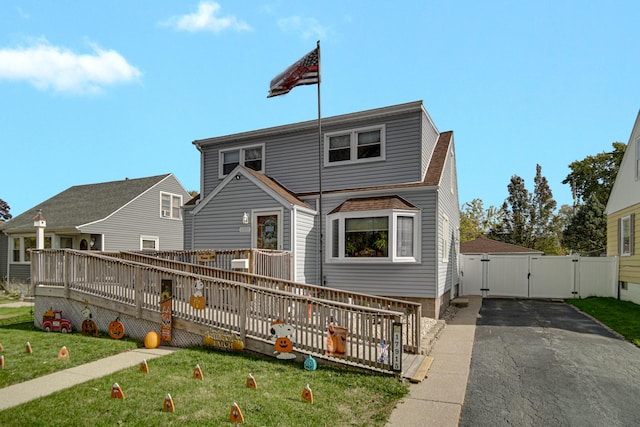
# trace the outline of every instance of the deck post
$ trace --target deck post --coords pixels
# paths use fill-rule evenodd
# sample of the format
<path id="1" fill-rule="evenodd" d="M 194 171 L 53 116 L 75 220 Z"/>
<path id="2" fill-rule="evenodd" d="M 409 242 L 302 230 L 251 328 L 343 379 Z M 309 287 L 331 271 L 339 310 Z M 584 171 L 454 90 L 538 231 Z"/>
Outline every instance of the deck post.
<path id="1" fill-rule="evenodd" d="M 247 313 L 247 306 L 249 295 L 249 291 L 247 288 L 241 287 L 238 292 L 239 296 L 238 309 L 239 331 L 241 340 L 245 343 L 246 335 Z"/>
<path id="2" fill-rule="evenodd" d="M 143 292 L 144 288 L 143 281 L 142 268 L 136 266 L 135 276 L 134 274 L 135 280 L 134 287 L 135 291 L 135 295 L 136 317 L 140 318 L 142 313 L 142 309 L 144 294 Z"/>

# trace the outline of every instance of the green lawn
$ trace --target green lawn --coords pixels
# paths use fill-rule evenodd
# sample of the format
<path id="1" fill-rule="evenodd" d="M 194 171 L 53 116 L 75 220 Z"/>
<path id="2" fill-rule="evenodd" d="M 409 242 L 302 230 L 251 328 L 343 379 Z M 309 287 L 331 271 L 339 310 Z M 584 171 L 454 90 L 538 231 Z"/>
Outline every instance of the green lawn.
<path id="1" fill-rule="evenodd" d="M 407 387 L 396 378 L 352 369 L 323 367 L 311 372 L 302 369 L 301 364 L 248 353 L 227 353 L 204 348 L 183 349 L 166 357 L 148 360 L 149 374 L 141 373 L 138 367 L 127 368 L 118 372 L 0 412 L 0 426 L 40 425 L 55 426 L 110 426 L 117 425 L 138 426 L 161 425 L 192 426 L 228 424 L 232 402 L 237 402 L 244 416 L 246 425 L 265 426 L 384 426 L 393 408 L 408 391 Z M 0 306 L 0 342 L 4 348 L 5 368 L 0 371 L 0 388 L 138 347 L 141 343 L 129 340 L 114 340 L 107 337 L 86 337 L 78 333 L 65 334 L 42 331 L 33 327 L 33 316 L 30 306 L 16 309 Z M 125 400 L 112 399 L 109 394 L 115 381 L 123 388 Z M 164 412 L 163 403 L 167 393 L 171 394 L 175 407 L 175 413 Z M 314 403 L 310 404 L 301 399 L 302 391 L 308 383 L 313 393 Z M 259 384 L 257 389 L 246 388 L 245 381 L 250 372 Z M 70 360 L 58 360 L 57 355 L 63 345 L 69 350 Z M 196 364 L 202 368 L 204 380 L 192 379 Z M 26 342 L 31 344 L 33 354 L 26 351 Z"/>
<path id="2" fill-rule="evenodd" d="M 573 305 L 582 311 L 592 316 L 615 331 L 619 333 L 636 345 L 640 346 L 640 306 L 636 304 L 626 301 L 621 301 L 614 298 L 609 298 L 594 297 L 583 299 L 570 299 L 566 302 Z"/>

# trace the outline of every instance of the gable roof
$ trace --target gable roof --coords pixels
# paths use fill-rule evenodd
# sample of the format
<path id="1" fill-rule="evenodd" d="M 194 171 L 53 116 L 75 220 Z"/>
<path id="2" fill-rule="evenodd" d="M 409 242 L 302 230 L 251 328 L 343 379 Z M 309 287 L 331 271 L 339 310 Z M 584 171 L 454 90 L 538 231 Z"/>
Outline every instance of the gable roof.
<path id="1" fill-rule="evenodd" d="M 292 207 L 302 208 L 314 211 L 312 207 L 300 199 L 275 180 L 261 173 L 246 167 L 239 165 L 231 172 L 217 185 L 215 189 L 211 192 L 202 200 L 199 196 L 191 200 L 195 200 L 196 206 L 193 211 L 194 215 L 204 208 L 207 204 L 215 198 L 217 194 L 234 180 L 242 176 L 244 176 L 283 205 L 287 204 Z"/>
<path id="2" fill-rule="evenodd" d="M 1 226 L 4 232 L 33 231 L 33 219 L 41 209 L 47 223 L 47 228 L 54 229 L 72 229 L 82 225 L 103 219 L 112 214 L 158 183 L 172 175 L 166 174 L 150 177 L 76 186 L 71 187 L 21 214 Z"/>
<path id="3" fill-rule="evenodd" d="M 640 182 L 636 178 L 636 153 L 637 151 L 636 144 L 640 144 L 640 111 L 639 111 L 633 126 L 626 149 L 607 203 L 605 211 L 607 215 L 614 213 L 634 205 L 640 203 Z"/>
<path id="4" fill-rule="evenodd" d="M 439 184 L 441 179 L 442 173 L 443 172 L 450 144 L 453 138 L 453 131 L 447 131 L 440 134 L 432 155 L 424 180 L 425 184 L 434 186 Z"/>
<path id="5" fill-rule="evenodd" d="M 519 254 L 538 254 L 542 255 L 544 252 L 516 245 L 482 237 L 466 242 L 460 243 L 460 254 L 492 254 L 496 255 Z"/>

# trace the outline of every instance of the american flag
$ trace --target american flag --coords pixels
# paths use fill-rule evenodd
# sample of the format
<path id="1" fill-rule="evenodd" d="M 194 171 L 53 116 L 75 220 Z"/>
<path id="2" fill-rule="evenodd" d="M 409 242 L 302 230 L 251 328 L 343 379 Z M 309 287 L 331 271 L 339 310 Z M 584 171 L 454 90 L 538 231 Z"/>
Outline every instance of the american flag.
<path id="1" fill-rule="evenodd" d="M 270 89 L 268 97 L 272 97 L 285 94 L 289 92 L 294 86 L 315 84 L 320 82 L 319 47 L 318 46 L 284 71 L 271 80 L 270 85 Z"/>

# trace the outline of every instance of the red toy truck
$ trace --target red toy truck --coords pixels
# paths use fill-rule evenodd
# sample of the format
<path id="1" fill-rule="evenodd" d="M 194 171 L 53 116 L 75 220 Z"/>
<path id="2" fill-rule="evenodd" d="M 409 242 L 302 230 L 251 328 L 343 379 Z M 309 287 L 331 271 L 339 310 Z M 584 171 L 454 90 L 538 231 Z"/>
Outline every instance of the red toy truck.
<path id="1" fill-rule="evenodd" d="M 44 314 L 43 319 L 42 329 L 47 332 L 53 331 L 57 331 L 63 333 L 71 332 L 72 330 L 71 324 L 70 320 L 62 318 L 62 311 L 57 311 L 49 310 Z"/>

